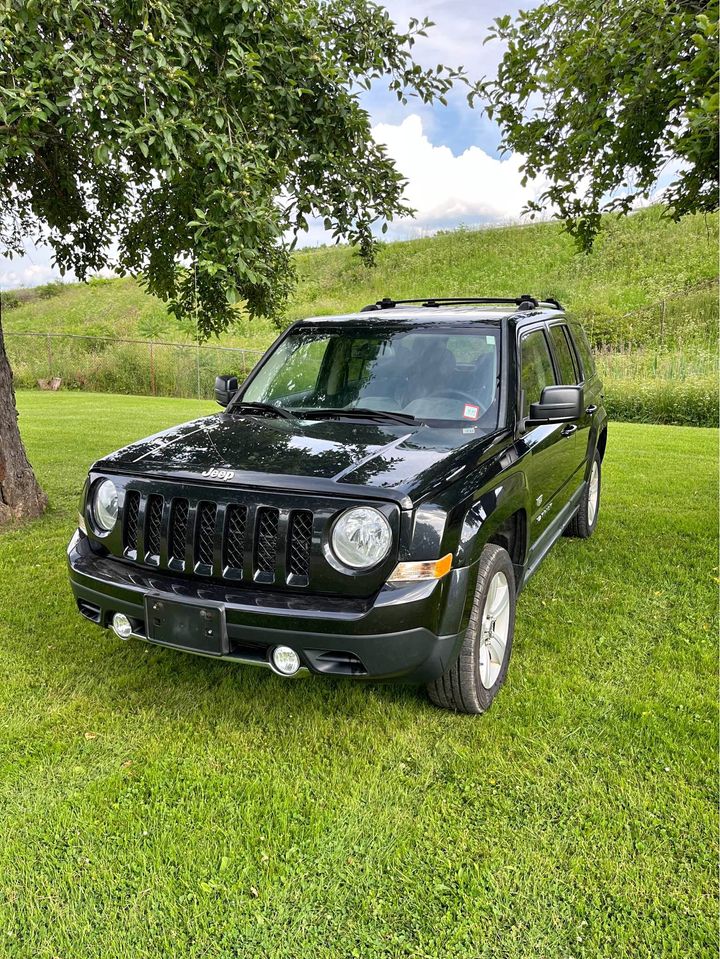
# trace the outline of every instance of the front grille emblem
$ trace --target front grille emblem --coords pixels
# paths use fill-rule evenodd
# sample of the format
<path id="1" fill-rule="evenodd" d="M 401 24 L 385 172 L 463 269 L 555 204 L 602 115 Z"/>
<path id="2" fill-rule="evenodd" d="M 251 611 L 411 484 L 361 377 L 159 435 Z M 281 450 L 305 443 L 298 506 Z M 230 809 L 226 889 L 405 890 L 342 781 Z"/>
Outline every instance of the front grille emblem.
<path id="1" fill-rule="evenodd" d="M 235 471 L 226 469 L 212 468 L 202 472 L 202 476 L 226 482 L 231 481 L 235 476 Z"/>

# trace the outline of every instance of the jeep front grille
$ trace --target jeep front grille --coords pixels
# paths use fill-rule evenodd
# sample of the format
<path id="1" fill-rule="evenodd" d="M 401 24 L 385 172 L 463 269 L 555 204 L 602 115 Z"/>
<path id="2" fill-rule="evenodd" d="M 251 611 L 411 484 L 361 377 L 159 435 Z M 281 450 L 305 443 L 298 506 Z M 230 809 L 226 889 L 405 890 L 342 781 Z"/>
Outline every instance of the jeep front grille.
<path id="1" fill-rule="evenodd" d="M 145 545 L 146 561 L 157 564 L 159 560 L 161 545 L 161 526 L 163 506 L 163 497 L 156 495 L 151 495 L 148 500 L 146 520 L 146 532 Z"/>
<path id="2" fill-rule="evenodd" d="M 312 536 L 313 514 L 305 509 L 291 512 L 290 525 L 290 534 L 288 540 L 288 571 L 294 577 L 308 577 L 309 571 L 310 552 Z"/>
<path id="3" fill-rule="evenodd" d="M 217 508 L 215 504 L 209 503 L 201 503 L 198 508 L 196 556 L 196 562 L 209 567 L 213 566 L 214 537 Z"/>
<path id="4" fill-rule="evenodd" d="M 187 499 L 177 498 L 172 501 L 170 517 L 168 552 L 169 558 L 177 564 L 184 564 L 185 560 L 188 516 L 189 505 Z"/>
<path id="5" fill-rule="evenodd" d="M 224 541 L 224 562 L 225 566 L 238 571 L 242 571 L 244 551 L 247 511 L 247 507 L 231 504 L 226 511 L 226 523 Z"/>
<path id="6" fill-rule="evenodd" d="M 165 568 L 216 578 L 251 581 L 260 584 L 285 584 L 298 587 L 308 586 L 310 579 L 314 516 L 311 510 L 288 510 L 275 507 L 213 502 L 143 493 L 129 489 L 125 498 L 123 524 L 123 553 L 126 558 Z"/>
<path id="7" fill-rule="evenodd" d="M 136 491 L 131 490 L 127 494 L 125 501 L 124 514 L 124 524 L 123 531 L 124 547 L 127 554 L 132 553 L 136 555 L 137 538 L 138 528 L 138 518 L 140 502 L 140 494 Z"/>
<path id="8" fill-rule="evenodd" d="M 269 578 L 273 576 L 276 561 L 277 549 L 278 516 L 279 512 L 276 508 L 261 508 L 258 512 L 257 527 L 256 560 L 257 571 L 263 581 L 273 581 Z"/>

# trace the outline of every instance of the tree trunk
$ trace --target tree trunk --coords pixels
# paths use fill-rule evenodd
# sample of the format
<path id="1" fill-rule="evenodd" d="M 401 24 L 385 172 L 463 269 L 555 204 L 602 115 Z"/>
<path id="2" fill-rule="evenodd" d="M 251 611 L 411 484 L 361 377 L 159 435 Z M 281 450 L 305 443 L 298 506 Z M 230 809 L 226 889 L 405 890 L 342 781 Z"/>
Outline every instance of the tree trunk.
<path id="1" fill-rule="evenodd" d="M 11 370 L 5 350 L 1 316 L 0 318 L 0 525 L 19 519 L 39 516 L 47 507 L 47 498 L 37 482 L 27 458 L 19 433 Z"/>

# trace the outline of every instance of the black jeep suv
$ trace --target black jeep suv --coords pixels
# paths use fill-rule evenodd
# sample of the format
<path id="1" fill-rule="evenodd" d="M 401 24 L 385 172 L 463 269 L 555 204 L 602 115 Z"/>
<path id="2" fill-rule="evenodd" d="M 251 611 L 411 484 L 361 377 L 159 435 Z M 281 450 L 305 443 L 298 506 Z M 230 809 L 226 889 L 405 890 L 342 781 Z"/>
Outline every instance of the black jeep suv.
<path id="1" fill-rule="evenodd" d="M 608 432 L 602 392 L 585 335 L 554 300 L 516 299 L 382 300 L 353 315 L 307 319 L 289 327 L 239 388 L 236 377 L 217 377 L 216 396 L 224 411 L 162 432 L 111 454 L 92 467 L 83 494 L 79 527 L 68 549 L 71 585 L 83 616 L 119 634 L 230 661 L 263 665 L 286 677 L 304 671 L 357 678 L 425 683 L 434 704 L 476 714 L 488 708 L 504 681 L 512 647 L 516 597 L 559 535 L 591 536 L 598 519 L 601 468 Z"/>

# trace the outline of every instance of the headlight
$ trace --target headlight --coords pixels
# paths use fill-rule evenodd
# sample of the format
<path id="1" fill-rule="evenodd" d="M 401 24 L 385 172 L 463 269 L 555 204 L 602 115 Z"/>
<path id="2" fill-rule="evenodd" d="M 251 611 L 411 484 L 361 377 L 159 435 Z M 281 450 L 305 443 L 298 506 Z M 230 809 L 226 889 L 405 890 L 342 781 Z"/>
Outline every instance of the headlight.
<path id="1" fill-rule="evenodd" d="M 342 564 L 355 569 L 369 568 L 376 565 L 388 555 L 392 541 L 392 532 L 388 521 L 382 513 L 373 507 L 350 508 L 337 520 L 332 531 L 331 542 L 333 551 Z"/>
<path id="2" fill-rule="evenodd" d="M 115 484 L 110 480 L 104 479 L 95 488 L 92 503 L 92 511 L 94 520 L 99 532 L 106 533 L 110 532 L 115 525 L 118 515 L 118 496 Z"/>

